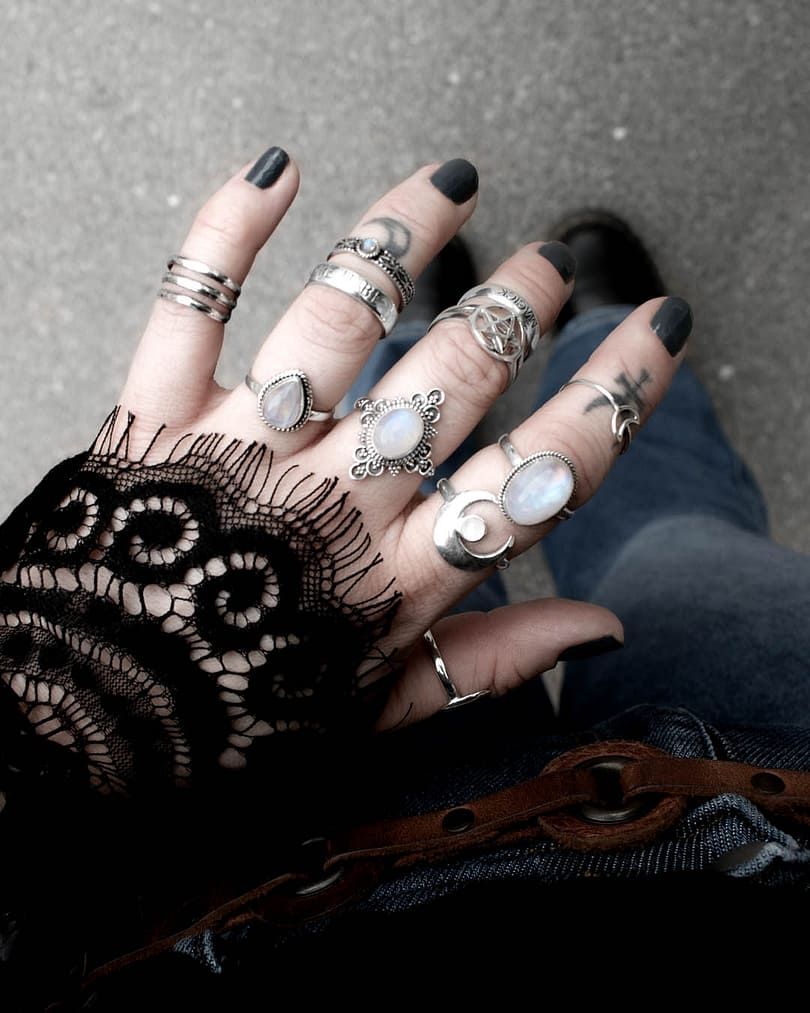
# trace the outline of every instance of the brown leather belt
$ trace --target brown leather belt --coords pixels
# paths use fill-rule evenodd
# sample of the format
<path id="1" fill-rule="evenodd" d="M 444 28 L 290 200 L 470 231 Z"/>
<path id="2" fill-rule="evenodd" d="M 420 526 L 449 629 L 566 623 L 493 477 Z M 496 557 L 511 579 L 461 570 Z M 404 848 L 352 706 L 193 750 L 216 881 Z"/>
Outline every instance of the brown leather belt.
<path id="1" fill-rule="evenodd" d="M 301 866 L 222 903 L 204 905 L 180 927 L 166 923 L 153 927 L 147 945 L 102 964 L 85 977 L 84 987 L 124 967 L 165 952 L 184 939 L 208 930 L 221 932 L 256 921 L 282 928 L 326 915 L 356 901 L 392 875 L 418 864 L 429 865 L 518 845 L 552 839 L 568 849 L 595 850 L 630 848 L 654 839 L 676 823 L 691 802 L 729 792 L 747 798 L 772 817 L 795 824 L 810 825 L 810 772 L 771 769 L 717 760 L 676 758 L 643 743 L 619 740 L 595 743 L 558 756 L 537 776 L 499 792 L 427 814 L 354 827 L 332 838 L 304 842 Z"/>

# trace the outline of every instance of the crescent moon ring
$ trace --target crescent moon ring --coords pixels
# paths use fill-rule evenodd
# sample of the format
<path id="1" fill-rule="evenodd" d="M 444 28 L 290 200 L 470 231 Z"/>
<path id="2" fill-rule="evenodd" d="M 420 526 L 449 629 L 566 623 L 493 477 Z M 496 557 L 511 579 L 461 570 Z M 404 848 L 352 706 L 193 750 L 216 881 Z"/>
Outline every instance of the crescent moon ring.
<path id="1" fill-rule="evenodd" d="M 440 479 L 436 486 L 445 501 L 438 511 L 433 532 L 434 543 L 440 554 L 451 565 L 461 570 L 475 571 L 495 566 L 501 570 L 509 566 L 507 554 L 514 544 L 515 538 L 511 535 L 501 547 L 490 553 L 474 553 L 465 542 L 464 529 L 467 528 L 466 540 L 478 541 L 488 532 L 484 520 L 476 515 L 465 515 L 464 511 L 470 506 L 479 502 L 488 502 L 498 505 L 498 498 L 488 491 L 473 490 L 456 493 L 448 479 Z M 464 522 L 478 522 L 471 525 Z"/>

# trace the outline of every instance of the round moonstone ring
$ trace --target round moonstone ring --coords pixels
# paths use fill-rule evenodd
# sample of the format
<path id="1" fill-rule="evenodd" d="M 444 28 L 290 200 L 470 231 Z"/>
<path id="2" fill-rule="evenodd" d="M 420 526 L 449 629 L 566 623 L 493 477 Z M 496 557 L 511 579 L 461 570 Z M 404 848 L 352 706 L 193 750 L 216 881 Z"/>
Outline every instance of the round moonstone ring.
<path id="1" fill-rule="evenodd" d="M 444 402 L 445 394 L 441 389 L 435 388 L 425 393 L 416 393 L 409 397 L 381 398 L 374 400 L 359 398 L 354 407 L 361 412 L 359 442 L 354 452 L 354 461 L 349 470 L 350 477 L 357 480 L 381 475 L 386 471 L 395 476 L 402 470 L 428 478 L 434 473 L 434 467 L 431 457 L 431 441 L 437 434 L 436 424 L 440 417 L 439 406 Z"/>
<path id="2" fill-rule="evenodd" d="M 265 382 L 259 382 L 249 372 L 245 378 L 245 383 L 252 393 L 257 394 L 257 408 L 260 419 L 270 428 L 280 432 L 289 432 L 297 430 L 310 421 L 327 421 L 333 418 L 333 411 L 320 411 L 313 408 L 313 397 L 309 379 L 302 370 L 292 369 L 274 375 Z"/>
<path id="3" fill-rule="evenodd" d="M 518 525 L 535 525 L 554 518 L 567 519 L 573 514 L 571 503 L 575 495 L 577 484 L 576 470 L 572 461 L 558 452 L 548 450 L 536 452 L 525 458 L 519 455 L 507 434 L 500 437 L 498 444 L 513 466 L 502 485 L 498 497 L 499 506 L 507 518 Z"/>

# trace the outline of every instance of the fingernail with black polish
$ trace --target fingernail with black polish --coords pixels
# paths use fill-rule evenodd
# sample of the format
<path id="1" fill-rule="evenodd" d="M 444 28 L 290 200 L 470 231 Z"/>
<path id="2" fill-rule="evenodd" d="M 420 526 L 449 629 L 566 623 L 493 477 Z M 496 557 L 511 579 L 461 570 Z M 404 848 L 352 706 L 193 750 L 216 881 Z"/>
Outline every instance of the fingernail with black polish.
<path id="1" fill-rule="evenodd" d="M 692 310 L 687 302 L 679 297 L 673 296 L 667 298 L 652 318 L 650 326 L 673 357 L 681 350 L 692 330 L 693 322 Z"/>
<path id="2" fill-rule="evenodd" d="M 245 176 L 246 180 L 261 189 L 267 189 L 280 177 L 289 162 L 289 156 L 282 148 L 275 146 L 268 149 L 256 162 Z"/>
<path id="3" fill-rule="evenodd" d="M 468 160 L 458 158 L 447 161 L 435 171 L 431 178 L 431 182 L 448 198 L 459 206 L 469 200 L 478 190 L 478 174 L 476 168 Z"/>
<path id="4" fill-rule="evenodd" d="M 557 660 L 562 661 L 582 660 L 614 651 L 623 648 L 623 643 L 612 636 L 606 636 L 567 648 L 560 654 Z"/>
<path id="5" fill-rule="evenodd" d="M 557 241 L 550 241 L 539 247 L 538 253 L 550 262 L 556 268 L 566 285 L 573 277 L 576 270 L 576 259 L 569 249 L 564 243 Z"/>

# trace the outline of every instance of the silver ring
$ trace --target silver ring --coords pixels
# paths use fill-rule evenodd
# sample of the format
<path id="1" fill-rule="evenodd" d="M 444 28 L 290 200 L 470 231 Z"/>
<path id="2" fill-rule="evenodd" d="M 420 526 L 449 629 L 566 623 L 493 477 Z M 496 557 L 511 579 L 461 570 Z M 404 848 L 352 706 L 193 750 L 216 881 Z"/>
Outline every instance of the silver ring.
<path id="1" fill-rule="evenodd" d="M 303 371 L 296 369 L 291 369 L 276 374 L 263 383 L 256 380 L 249 372 L 244 379 L 249 390 L 257 396 L 257 410 L 262 422 L 270 428 L 280 432 L 289 432 L 297 430 L 310 421 L 327 421 L 333 419 L 333 411 L 321 411 L 313 408 L 313 397 L 309 379 Z"/>
<path id="2" fill-rule="evenodd" d="M 499 437 L 498 444 L 512 466 L 499 491 L 498 502 L 503 513 L 514 523 L 522 526 L 539 524 L 555 517 L 562 520 L 570 518 L 574 511 L 571 505 L 575 497 L 578 483 L 576 469 L 572 461 L 557 451 L 545 450 L 534 453 L 524 459 L 518 453 L 511 442 L 509 434 Z"/>
<path id="3" fill-rule="evenodd" d="M 352 253 L 375 264 L 382 271 L 391 278 L 400 295 L 402 310 L 410 303 L 415 293 L 415 287 L 411 276 L 398 259 L 385 248 L 374 238 L 347 237 L 338 241 L 327 258 L 329 260 L 338 253 Z"/>
<path id="4" fill-rule="evenodd" d="M 432 632 L 429 628 L 423 635 L 429 649 L 434 669 L 439 680 L 448 697 L 448 701 L 441 710 L 450 710 L 478 700 L 489 695 L 491 691 L 487 689 L 464 695 L 460 695 L 448 672 L 445 663 Z"/>
<path id="5" fill-rule="evenodd" d="M 453 567 L 466 571 L 477 571 L 494 566 L 499 569 L 506 569 L 509 564 L 507 555 L 516 540 L 511 534 L 504 544 L 490 553 L 474 553 L 465 542 L 477 542 L 483 539 L 488 532 L 485 520 L 479 514 L 465 514 L 464 510 L 476 503 L 486 502 L 498 505 L 498 498 L 488 491 L 474 490 L 457 493 L 448 479 L 439 479 L 437 489 L 445 501 L 437 513 L 433 531 L 434 544 L 443 558 Z"/>
<path id="6" fill-rule="evenodd" d="M 435 470 L 431 457 L 431 440 L 438 434 L 434 424 L 440 419 L 439 407 L 445 400 L 444 390 L 435 388 L 425 393 L 415 393 L 410 397 L 380 398 L 373 401 L 367 398 L 359 398 L 353 407 L 361 412 L 359 442 L 354 452 L 354 463 L 349 470 L 350 477 L 357 480 L 380 475 L 386 470 L 394 476 L 402 470 L 428 478 Z"/>
<path id="7" fill-rule="evenodd" d="M 523 318 L 512 309 L 496 303 L 458 305 L 447 308 L 437 315 L 428 327 L 428 331 L 442 321 L 450 319 L 463 319 L 468 322 L 474 339 L 479 346 L 493 358 L 506 364 L 508 371 L 510 385 L 514 382 L 526 357 L 527 342 Z"/>
<path id="8" fill-rule="evenodd" d="M 457 303 L 461 305 L 478 300 L 490 301 L 512 310 L 521 318 L 525 335 L 523 354 L 523 361 L 529 358 L 539 342 L 542 332 L 539 321 L 534 311 L 526 299 L 518 293 L 504 286 L 494 285 L 481 285 L 471 289 L 462 296 Z"/>
<path id="9" fill-rule="evenodd" d="M 242 287 L 230 277 L 201 261 L 175 254 L 167 263 L 167 271 L 161 279 L 161 287 L 158 292 L 159 297 L 194 309 L 221 323 L 227 323 L 235 306 Z M 202 277 L 202 281 L 176 272 L 178 267 L 190 273 Z M 194 294 L 190 296 L 175 289 L 183 289 Z M 204 300 L 210 299 L 214 305 Z M 216 307 L 224 307 L 221 311 Z"/>
<path id="10" fill-rule="evenodd" d="M 384 337 L 388 335 L 396 324 L 398 313 L 393 301 L 383 292 L 374 286 L 359 274 L 347 268 L 327 263 L 321 263 L 314 268 L 306 284 L 319 284 L 334 288 L 343 292 L 364 305 L 372 312 L 382 325 Z"/>
<path id="11" fill-rule="evenodd" d="M 613 414 L 611 420 L 611 430 L 614 438 L 620 447 L 620 454 L 625 453 L 631 444 L 633 436 L 631 426 L 640 426 L 640 416 L 632 406 L 625 404 L 619 404 L 610 391 L 596 382 L 585 379 L 573 379 L 564 384 L 560 389 L 560 391 L 574 384 L 584 385 L 593 388 L 609 402 L 613 409 Z"/>

